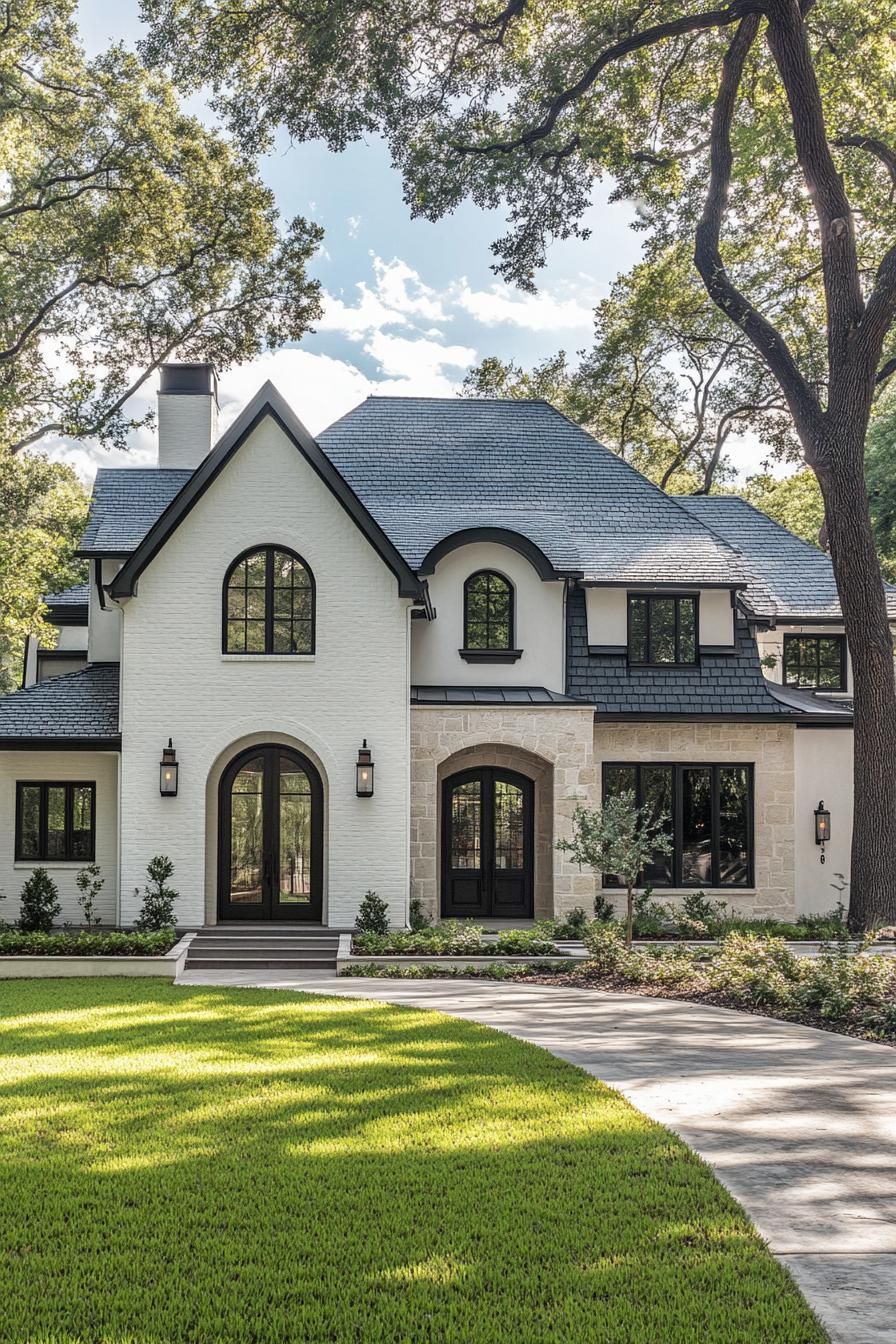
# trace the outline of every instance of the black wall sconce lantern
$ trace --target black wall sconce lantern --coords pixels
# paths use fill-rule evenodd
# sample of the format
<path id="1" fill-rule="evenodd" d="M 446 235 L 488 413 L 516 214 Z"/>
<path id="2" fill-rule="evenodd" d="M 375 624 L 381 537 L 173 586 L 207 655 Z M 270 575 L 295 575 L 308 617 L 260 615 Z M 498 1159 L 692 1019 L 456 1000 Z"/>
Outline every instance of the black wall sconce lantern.
<path id="1" fill-rule="evenodd" d="M 176 796 L 178 791 L 178 764 L 171 737 L 166 748 L 163 748 L 160 766 L 160 792 L 162 796 Z"/>
<path id="2" fill-rule="evenodd" d="M 356 792 L 358 797 L 371 797 L 374 792 L 374 764 L 372 760 L 372 754 L 365 738 L 359 751 L 356 766 Z"/>
<path id="3" fill-rule="evenodd" d="M 825 845 L 830 840 L 831 822 L 830 812 L 825 809 L 823 800 L 821 800 L 814 812 L 815 822 L 815 843 L 821 847 L 820 862 L 825 864 Z"/>

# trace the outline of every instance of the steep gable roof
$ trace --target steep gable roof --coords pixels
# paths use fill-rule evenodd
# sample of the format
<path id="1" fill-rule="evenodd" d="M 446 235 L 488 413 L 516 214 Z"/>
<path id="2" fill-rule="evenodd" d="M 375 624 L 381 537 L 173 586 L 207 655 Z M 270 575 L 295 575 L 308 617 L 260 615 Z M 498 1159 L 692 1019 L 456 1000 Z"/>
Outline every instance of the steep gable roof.
<path id="1" fill-rule="evenodd" d="M 102 468 L 97 471 L 92 494 L 88 523 L 80 544 L 78 555 L 89 557 L 128 555 L 138 547 L 150 529 L 193 475 L 191 470 L 128 467 L 124 468 Z"/>
<path id="2" fill-rule="evenodd" d="M 248 404 L 209 454 L 158 516 L 114 579 L 108 589 L 115 598 L 134 594 L 139 576 L 202 496 L 244 441 L 267 416 L 274 420 L 320 477 L 397 578 L 401 597 L 422 597 L 423 586 L 384 531 L 318 445 L 275 387 L 268 381 Z"/>
<path id="3" fill-rule="evenodd" d="M 738 496 L 679 496 L 681 504 L 695 517 L 746 554 L 750 578 L 742 600 L 752 614 L 765 619 L 812 620 L 838 620 L 842 615 L 831 559 L 820 549 L 801 539 Z M 886 584 L 888 612 L 896 620 L 896 589 Z"/>
<path id="4" fill-rule="evenodd" d="M 741 555 L 684 508 L 545 401 L 410 397 L 371 397 L 319 435 L 320 446 L 391 537 L 412 568 L 419 571 L 431 547 L 450 534 L 478 527 L 515 528 L 543 551 L 558 573 L 578 571 L 587 582 L 740 586 L 748 579 Z"/>

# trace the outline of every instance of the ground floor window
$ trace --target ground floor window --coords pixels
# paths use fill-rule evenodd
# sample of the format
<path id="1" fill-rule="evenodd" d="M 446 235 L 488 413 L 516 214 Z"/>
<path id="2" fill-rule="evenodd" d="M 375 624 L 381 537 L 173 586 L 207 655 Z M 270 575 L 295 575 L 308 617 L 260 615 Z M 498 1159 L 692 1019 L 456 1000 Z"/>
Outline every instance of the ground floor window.
<path id="1" fill-rule="evenodd" d="M 46 782 L 18 781 L 16 787 L 16 813 L 15 858 L 22 861 L 44 861 L 51 860 L 92 861 L 95 856 L 95 782 Z"/>
<path id="2" fill-rule="evenodd" d="M 603 767 L 603 798 L 632 791 L 639 806 L 649 806 L 657 819 L 662 819 L 674 846 L 670 855 L 660 854 L 640 874 L 639 885 L 649 884 L 659 887 L 747 887 L 753 884 L 753 765 L 746 764 L 606 763 Z M 611 888 L 621 884 L 614 875 L 604 875 L 604 885 Z"/>

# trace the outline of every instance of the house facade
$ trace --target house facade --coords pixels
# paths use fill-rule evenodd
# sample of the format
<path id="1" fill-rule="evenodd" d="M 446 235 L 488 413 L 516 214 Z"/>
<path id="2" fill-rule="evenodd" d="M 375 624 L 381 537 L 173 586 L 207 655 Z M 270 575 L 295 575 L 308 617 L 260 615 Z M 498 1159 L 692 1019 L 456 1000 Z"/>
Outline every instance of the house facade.
<path id="1" fill-rule="evenodd" d="M 172 858 L 182 928 L 245 920 L 351 927 L 365 890 L 377 890 L 400 927 L 415 896 L 431 916 L 523 919 L 560 914 L 619 888 L 572 865 L 555 843 L 570 833 L 574 809 L 628 788 L 665 818 L 674 847 L 643 874 L 663 898 L 701 889 L 739 912 L 785 918 L 833 905 L 832 875 L 850 873 L 852 755 L 851 669 L 829 559 L 735 498 L 670 498 L 544 402 L 372 397 L 314 439 L 275 388 L 267 384 L 219 439 L 215 372 L 207 365 L 168 365 L 161 374 L 158 467 L 99 471 L 82 546 L 90 582 L 46 600 L 59 637 L 53 650 L 28 646 L 22 689 L 0 700 L 0 913 L 14 919 L 19 889 L 34 866 L 49 868 L 61 892 L 64 919 L 77 922 L 75 875 L 92 858 L 103 868 L 102 920 L 128 927 L 139 913 L 148 860 L 161 852 Z M 822 798 L 831 815 L 829 844 L 816 845 L 815 810 Z"/>

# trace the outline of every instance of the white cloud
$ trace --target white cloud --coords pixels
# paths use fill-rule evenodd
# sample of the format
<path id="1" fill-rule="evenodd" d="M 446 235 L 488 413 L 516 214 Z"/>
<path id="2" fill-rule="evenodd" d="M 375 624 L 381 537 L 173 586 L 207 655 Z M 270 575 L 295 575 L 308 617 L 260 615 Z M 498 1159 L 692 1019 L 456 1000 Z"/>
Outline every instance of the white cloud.
<path id="1" fill-rule="evenodd" d="M 401 380 L 407 391 L 425 395 L 450 395 L 458 386 L 443 373 L 445 369 L 467 369 L 476 358 L 476 351 L 468 347 L 453 345 L 446 346 L 437 341 L 418 337 L 408 338 L 375 331 L 365 345 L 365 352 L 375 360 L 386 377 Z"/>
<path id="2" fill-rule="evenodd" d="M 591 331 L 593 327 L 593 304 L 584 303 L 576 298 L 565 298 L 545 290 L 534 294 L 524 293 L 496 283 L 486 290 L 473 290 L 466 281 L 462 281 L 456 295 L 456 304 L 482 324 L 491 327 L 508 324 L 533 331 Z"/>
<path id="3" fill-rule="evenodd" d="M 345 302 L 343 298 L 329 293 L 325 293 L 324 314 L 318 325 L 318 330 L 339 332 L 354 340 L 360 340 L 371 332 L 391 326 L 407 327 L 413 319 L 419 318 L 430 322 L 450 320 L 438 291 L 425 283 L 417 272 L 401 259 L 395 258 L 388 263 L 374 255 L 371 262 L 375 280 L 372 287 L 365 281 L 359 281 L 355 287 L 360 298 L 354 305 Z"/>
<path id="4" fill-rule="evenodd" d="M 357 215 L 350 215 L 347 220 L 348 228 L 348 236 L 351 238 L 356 238 L 361 224 L 361 216 Z"/>

